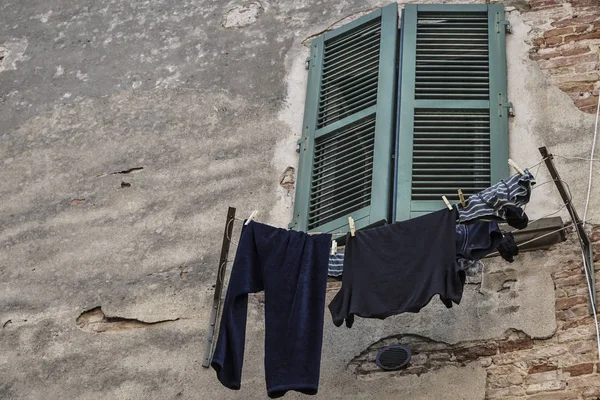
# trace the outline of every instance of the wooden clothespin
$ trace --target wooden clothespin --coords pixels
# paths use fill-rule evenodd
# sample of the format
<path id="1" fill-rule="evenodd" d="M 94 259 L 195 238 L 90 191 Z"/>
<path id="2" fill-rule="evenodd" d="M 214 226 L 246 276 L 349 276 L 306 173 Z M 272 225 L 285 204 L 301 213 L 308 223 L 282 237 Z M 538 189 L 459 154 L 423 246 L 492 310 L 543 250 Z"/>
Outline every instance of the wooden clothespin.
<path id="1" fill-rule="evenodd" d="M 466 208 L 467 206 L 463 193 L 461 189 L 458 189 L 458 194 L 461 204 L 463 208 Z"/>
<path id="2" fill-rule="evenodd" d="M 247 225 L 254 219 L 258 212 L 258 210 L 254 210 L 247 219 L 244 225 Z"/>
<path id="3" fill-rule="evenodd" d="M 441 197 L 443 198 L 442 199 L 450 211 L 454 210 L 453 209 L 452 205 L 450 203 L 446 197 L 445 195 Z"/>
<path id="4" fill-rule="evenodd" d="M 331 249 L 330 255 L 335 255 L 337 251 L 337 242 L 336 240 L 332 240 Z"/>
<path id="5" fill-rule="evenodd" d="M 350 230 L 351 236 L 354 237 L 356 232 L 355 228 L 355 224 L 353 219 L 352 217 L 348 217 L 348 219 Z"/>
<path id="6" fill-rule="evenodd" d="M 524 170 L 519 167 L 513 160 L 509 158 L 508 160 L 508 164 L 514 168 L 519 174 L 524 175 L 526 175 L 525 174 Z"/>

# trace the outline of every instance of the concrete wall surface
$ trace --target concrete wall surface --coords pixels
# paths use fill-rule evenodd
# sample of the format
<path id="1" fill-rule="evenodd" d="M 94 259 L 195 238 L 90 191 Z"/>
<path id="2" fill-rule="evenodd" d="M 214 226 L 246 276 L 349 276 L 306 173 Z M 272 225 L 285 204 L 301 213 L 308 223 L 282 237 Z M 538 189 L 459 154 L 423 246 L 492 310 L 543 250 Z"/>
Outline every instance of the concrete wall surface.
<path id="1" fill-rule="evenodd" d="M 242 391 L 228 391 L 201 364 L 227 206 L 237 207 L 239 218 L 258 208 L 258 221 L 283 227 L 290 221 L 294 197 L 292 169 L 298 164 L 295 148 L 302 122 L 306 76 L 307 39 L 384 5 L 388 1 L 335 1 L 98 0 L 91 2 L 68 0 L 1 0 L 0 9 L 0 399 L 265 399 L 266 395 L 263 367 L 264 313 L 259 297 L 251 295 Z M 425 374 L 395 378 L 358 379 L 347 365 L 370 345 L 391 335 L 412 334 L 447 343 L 496 338 L 513 328 L 535 338 L 551 337 L 556 328 L 551 266 L 566 261 L 564 253 L 531 252 L 509 265 L 497 259 L 486 262 L 486 282 L 471 281 L 459 306 L 448 311 L 433 302 L 421 313 L 393 317 L 383 321 L 359 320 L 352 329 L 335 328 L 326 312 L 320 392 L 315 398 L 330 399 L 484 399 L 487 373 L 480 365 L 450 366 Z M 589 158 L 595 117 L 579 109 L 575 99 L 552 82 L 553 70 L 544 70 L 531 56 L 532 43 L 549 22 L 572 15 L 578 4 L 537 9 L 524 0 L 505 0 L 514 32 L 507 39 L 509 96 L 517 113 L 510 123 L 510 154 L 522 167 L 533 166 L 540 184 L 550 179 L 536 149 L 543 144 L 560 156 Z M 577 159 L 556 159 L 560 174 L 569 184 L 575 206 L 583 213 L 588 183 L 588 162 Z M 526 211 L 533 220 L 554 212 L 569 219 L 552 183 L 536 188 Z M 599 223 L 598 182 L 594 182 L 587 219 Z M 483 0 L 442 1 L 483 4 Z M 593 6 L 580 6 L 594 14 Z"/>

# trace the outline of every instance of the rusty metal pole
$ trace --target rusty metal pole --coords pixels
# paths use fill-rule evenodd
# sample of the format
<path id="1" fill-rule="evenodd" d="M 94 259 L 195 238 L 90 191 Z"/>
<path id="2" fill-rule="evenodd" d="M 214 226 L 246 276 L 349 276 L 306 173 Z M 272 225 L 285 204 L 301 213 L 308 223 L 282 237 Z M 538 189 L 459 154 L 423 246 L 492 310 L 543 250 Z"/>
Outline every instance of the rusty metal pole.
<path id="1" fill-rule="evenodd" d="M 228 209 L 223 237 L 221 253 L 217 273 L 217 277 L 214 294 L 206 341 L 202 366 L 206 368 L 210 367 L 210 362 L 212 358 L 213 345 L 217 320 L 220 309 L 221 297 L 223 288 L 227 262 L 235 217 L 236 209 L 230 206 Z"/>
<path id="2" fill-rule="evenodd" d="M 588 284 L 591 288 L 589 303 L 589 313 L 594 316 L 594 312 L 597 308 L 595 285 L 595 274 L 593 260 L 593 253 L 589 238 L 577 213 L 568 192 L 565 187 L 553 162 L 553 156 L 547 151 L 546 147 L 540 147 L 539 150 L 543 158 L 551 176 L 560 194 L 571 217 L 572 222 L 576 229 L 580 243 L 584 260 L 584 267 L 587 273 Z"/>

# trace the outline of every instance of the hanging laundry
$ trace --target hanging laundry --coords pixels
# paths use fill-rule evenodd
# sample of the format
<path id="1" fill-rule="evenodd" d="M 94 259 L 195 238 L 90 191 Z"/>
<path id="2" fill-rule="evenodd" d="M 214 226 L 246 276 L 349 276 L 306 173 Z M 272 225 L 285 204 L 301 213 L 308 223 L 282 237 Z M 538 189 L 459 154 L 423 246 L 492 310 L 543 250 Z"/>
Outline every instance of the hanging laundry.
<path id="1" fill-rule="evenodd" d="M 469 260 L 478 260 L 495 251 L 503 236 L 496 221 L 482 221 L 477 220 L 462 224 L 456 224 L 456 254 L 458 258 L 463 258 Z M 342 276 L 343 272 L 344 252 L 337 252 L 333 255 L 329 256 L 328 276 L 333 277 L 337 277 Z"/>
<path id="2" fill-rule="evenodd" d="M 470 260 L 462 258 L 458 258 L 457 261 L 458 266 L 461 270 L 465 272 L 466 275 L 471 277 L 479 275 L 479 274 L 483 267 L 483 262 L 480 260 Z"/>
<path id="3" fill-rule="evenodd" d="M 501 242 L 503 235 L 496 221 L 480 221 L 476 220 L 465 224 L 456 224 L 456 254 L 458 258 L 462 258 L 470 260 L 478 260 L 483 258 L 496 250 L 497 245 Z"/>
<path id="4" fill-rule="evenodd" d="M 505 220 L 506 206 L 513 206 L 520 207 L 528 203 L 531 195 L 531 189 L 535 182 L 533 175 L 526 169 L 524 175 L 516 174 L 507 180 L 503 180 L 496 184 L 480 192 L 469 197 L 467 207 L 459 209 L 459 222 L 465 222 L 476 219 L 497 220 Z"/>
<path id="5" fill-rule="evenodd" d="M 328 272 L 328 276 L 333 277 L 337 277 L 341 276 L 343 272 L 344 252 L 337 252 L 334 254 L 329 256 Z"/>
<path id="6" fill-rule="evenodd" d="M 523 209 L 516 206 L 509 205 L 504 207 L 505 209 L 505 219 L 508 225 L 517 229 L 525 229 L 528 225 L 529 220 L 527 215 Z"/>
<path id="7" fill-rule="evenodd" d="M 519 249 L 515 242 L 513 234 L 509 232 L 504 234 L 502 241 L 498 244 L 497 249 L 503 259 L 511 263 L 514 261 L 514 256 L 519 254 Z"/>
<path id="8" fill-rule="evenodd" d="M 356 236 L 347 235 L 341 288 L 329 305 L 334 324 L 339 327 L 346 320 L 346 327 L 351 327 L 354 321 L 354 315 L 366 318 L 376 318 L 383 319 L 389 316 L 405 312 L 417 312 L 428 303 L 435 294 L 439 294 L 442 301 L 448 308 L 452 307 L 452 302 L 458 304 L 461 300 L 465 278 L 464 272 L 460 271 L 455 261 L 456 255 L 456 225 L 457 211 L 444 209 L 436 212 L 405 221 L 356 232 Z"/>
<path id="9" fill-rule="evenodd" d="M 248 293 L 265 292 L 265 356 L 264 363 L 268 397 L 277 398 L 292 390 L 311 395 L 317 394 L 319 380 L 327 273 L 331 235 L 326 234 L 311 236 L 305 233 L 276 228 L 252 221 L 243 230 L 233 265 L 223 310 L 219 333 L 211 365 L 223 385 L 231 389 L 240 389 L 245 340 L 248 298 Z"/>

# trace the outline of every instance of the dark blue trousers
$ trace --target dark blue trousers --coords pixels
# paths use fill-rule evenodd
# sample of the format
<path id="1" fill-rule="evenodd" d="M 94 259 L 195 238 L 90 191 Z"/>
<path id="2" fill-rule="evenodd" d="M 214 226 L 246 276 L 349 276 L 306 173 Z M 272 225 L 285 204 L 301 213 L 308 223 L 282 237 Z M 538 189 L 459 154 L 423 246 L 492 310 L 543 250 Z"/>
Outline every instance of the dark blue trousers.
<path id="1" fill-rule="evenodd" d="M 246 330 L 248 293 L 265 292 L 265 352 L 264 365 L 268 397 L 273 398 L 281 397 L 289 390 L 315 395 L 318 389 L 323 331 L 326 283 L 331 235 L 314 235 L 277 228 L 251 221 L 242 233 L 232 269 L 223 310 L 218 339 L 211 364 L 222 384 L 231 389 L 240 389 Z"/>

